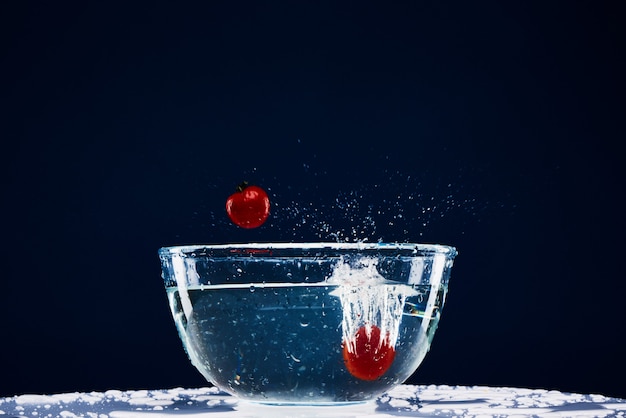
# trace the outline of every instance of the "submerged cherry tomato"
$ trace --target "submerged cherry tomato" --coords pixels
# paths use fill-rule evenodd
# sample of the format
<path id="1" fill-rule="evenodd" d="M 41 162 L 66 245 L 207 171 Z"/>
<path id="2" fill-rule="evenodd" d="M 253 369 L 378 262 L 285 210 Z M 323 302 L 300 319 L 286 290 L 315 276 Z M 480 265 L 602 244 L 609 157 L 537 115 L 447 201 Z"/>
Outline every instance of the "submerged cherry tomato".
<path id="1" fill-rule="evenodd" d="M 366 326 L 360 327 L 350 344 L 344 341 L 343 350 L 343 357 L 347 369 L 351 374 L 359 379 L 368 381 L 375 380 L 382 376 L 390 367 L 395 357 L 395 350 L 389 340 L 389 334 L 381 341 L 381 331 L 379 327 L 375 325 L 369 325 L 371 330 L 369 337 Z"/>
<path id="2" fill-rule="evenodd" d="M 226 210 L 228 215 L 232 222 L 241 227 L 247 229 L 259 227 L 265 222 L 269 215 L 270 203 L 267 193 L 261 188 L 257 186 L 249 186 L 247 182 L 243 182 L 238 187 L 236 192 L 229 196 L 226 202 Z"/>

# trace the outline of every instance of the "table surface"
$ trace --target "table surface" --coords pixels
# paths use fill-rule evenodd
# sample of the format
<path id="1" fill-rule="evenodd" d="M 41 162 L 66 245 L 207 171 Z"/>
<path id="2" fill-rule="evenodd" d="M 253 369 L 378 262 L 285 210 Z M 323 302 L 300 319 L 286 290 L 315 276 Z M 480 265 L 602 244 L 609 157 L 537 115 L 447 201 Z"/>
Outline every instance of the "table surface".
<path id="1" fill-rule="evenodd" d="M 214 388 L 149 390 L 127 391 L 112 390 L 101 392 L 42 395 L 26 394 L 0 399 L 0 417 L 80 417 L 111 418 L 136 417 L 155 418 L 168 416 L 201 418 L 250 417 L 335 417 L 352 418 L 373 416 L 380 417 L 482 417 L 490 416 L 511 417 L 571 417 L 626 417 L 626 399 L 611 398 L 600 395 L 567 393 L 534 389 L 475 386 L 425 386 L 401 385 L 373 402 L 340 406 L 271 406 L 241 401 Z"/>

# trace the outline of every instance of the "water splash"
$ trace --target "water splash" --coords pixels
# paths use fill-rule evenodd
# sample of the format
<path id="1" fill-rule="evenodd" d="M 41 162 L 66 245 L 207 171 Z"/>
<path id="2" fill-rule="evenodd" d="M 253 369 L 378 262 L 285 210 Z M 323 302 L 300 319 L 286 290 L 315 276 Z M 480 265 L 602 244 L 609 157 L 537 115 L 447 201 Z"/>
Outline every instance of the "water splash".
<path id="1" fill-rule="evenodd" d="M 361 327 L 365 327 L 366 335 L 370 337 L 374 325 L 380 329 L 379 347 L 386 343 L 392 347 L 396 344 L 405 301 L 408 296 L 418 295 L 415 290 L 405 285 L 394 284 L 381 276 L 376 267 L 378 261 L 374 258 L 364 257 L 351 262 L 343 258 L 336 264 L 331 275 L 327 280 L 328 284 L 338 285 L 337 289 L 333 290 L 330 294 L 339 297 L 342 305 L 343 316 L 341 325 L 344 344 L 348 345 L 348 351 L 355 352 L 355 336 Z"/>
<path id="2" fill-rule="evenodd" d="M 301 162 L 301 169 L 297 168 L 287 176 L 272 176 L 255 169 L 241 176 L 265 188 L 271 199 L 270 217 L 264 228 L 254 231 L 237 231 L 224 215 L 221 196 L 204 211 L 196 211 L 192 217 L 200 221 L 200 229 L 197 222 L 189 226 L 200 236 L 205 237 L 208 228 L 216 241 L 249 241 L 252 234 L 257 233 L 263 240 L 280 241 L 390 242 L 415 242 L 428 237 L 429 233 L 446 224 L 451 224 L 450 228 L 463 234 L 465 228 L 472 224 L 488 221 L 500 213 L 515 211 L 516 205 L 506 187 L 495 190 L 484 190 L 481 174 L 470 168 L 461 168 L 455 173 L 436 174 L 423 170 L 408 173 L 393 169 L 380 167 L 380 171 L 366 170 L 363 175 L 337 176 L 326 172 L 313 159 Z M 215 196 L 216 189 L 206 196 Z"/>

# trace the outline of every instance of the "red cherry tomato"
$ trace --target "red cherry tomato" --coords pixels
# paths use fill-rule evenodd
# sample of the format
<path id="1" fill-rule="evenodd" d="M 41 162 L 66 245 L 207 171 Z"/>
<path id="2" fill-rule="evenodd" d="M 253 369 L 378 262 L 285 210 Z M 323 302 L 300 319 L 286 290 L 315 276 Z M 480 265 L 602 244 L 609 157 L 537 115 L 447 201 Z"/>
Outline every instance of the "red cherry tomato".
<path id="1" fill-rule="evenodd" d="M 359 379 L 368 381 L 375 380 L 382 376 L 390 367 L 395 357 L 395 349 L 390 343 L 388 334 L 380 343 L 381 329 L 375 325 L 370 325 L 371 331 L 369 337 L 366 326 L 361 326 L 353 338 L 351 342 L 344 342 L 343 347 L 343 357 L 347 369 L 351 374 Z"/>
<path id="2" fill-rule="evenodd" d="M 227 198 L 226 205 L 226 210 L 228 215 L 232 222 L 241 227 L 247 229 L 259 227 L 265 222 L 269 215 L 270 203 L 267 193 L 261 188 L 257 186 L 248 186 L 247 181 L 238 186 L 237 191 Z"/>

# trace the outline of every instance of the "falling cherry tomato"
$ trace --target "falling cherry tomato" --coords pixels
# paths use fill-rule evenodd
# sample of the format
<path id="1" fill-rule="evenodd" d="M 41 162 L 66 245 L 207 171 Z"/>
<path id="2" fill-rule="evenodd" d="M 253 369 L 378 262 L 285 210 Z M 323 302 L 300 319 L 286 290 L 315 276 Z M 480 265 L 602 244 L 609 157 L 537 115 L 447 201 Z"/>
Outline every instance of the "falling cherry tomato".
<path id="1" fill-rule="evenodd" d="M 231 221 L 240 227 L 248 229 L 259 227 L 265 222 L 269 215 L 270 203 L 267 193 L 261 188 L 257 186 L 250 186 L 247 182 L 243 182 L 237 187 L 237 191 L 227 198 L 226 205 L 226 210 Z"/>
<path id="2" fill-rule="evenodd" d="M 375 380 L 382 376 L 390 367 L 395 357 L 395 349 L 390 343 L 388 334 L 381 342 L 381 331 L 379 327 L 375 325 L 369 325 L 370 330 L 369 334 L 365 325 L 360 327 L 350 343 L 344 341 L 343 348 L 343 357 L 347 369 L 351 374 L 359 379 L 368 381 Z"/>

